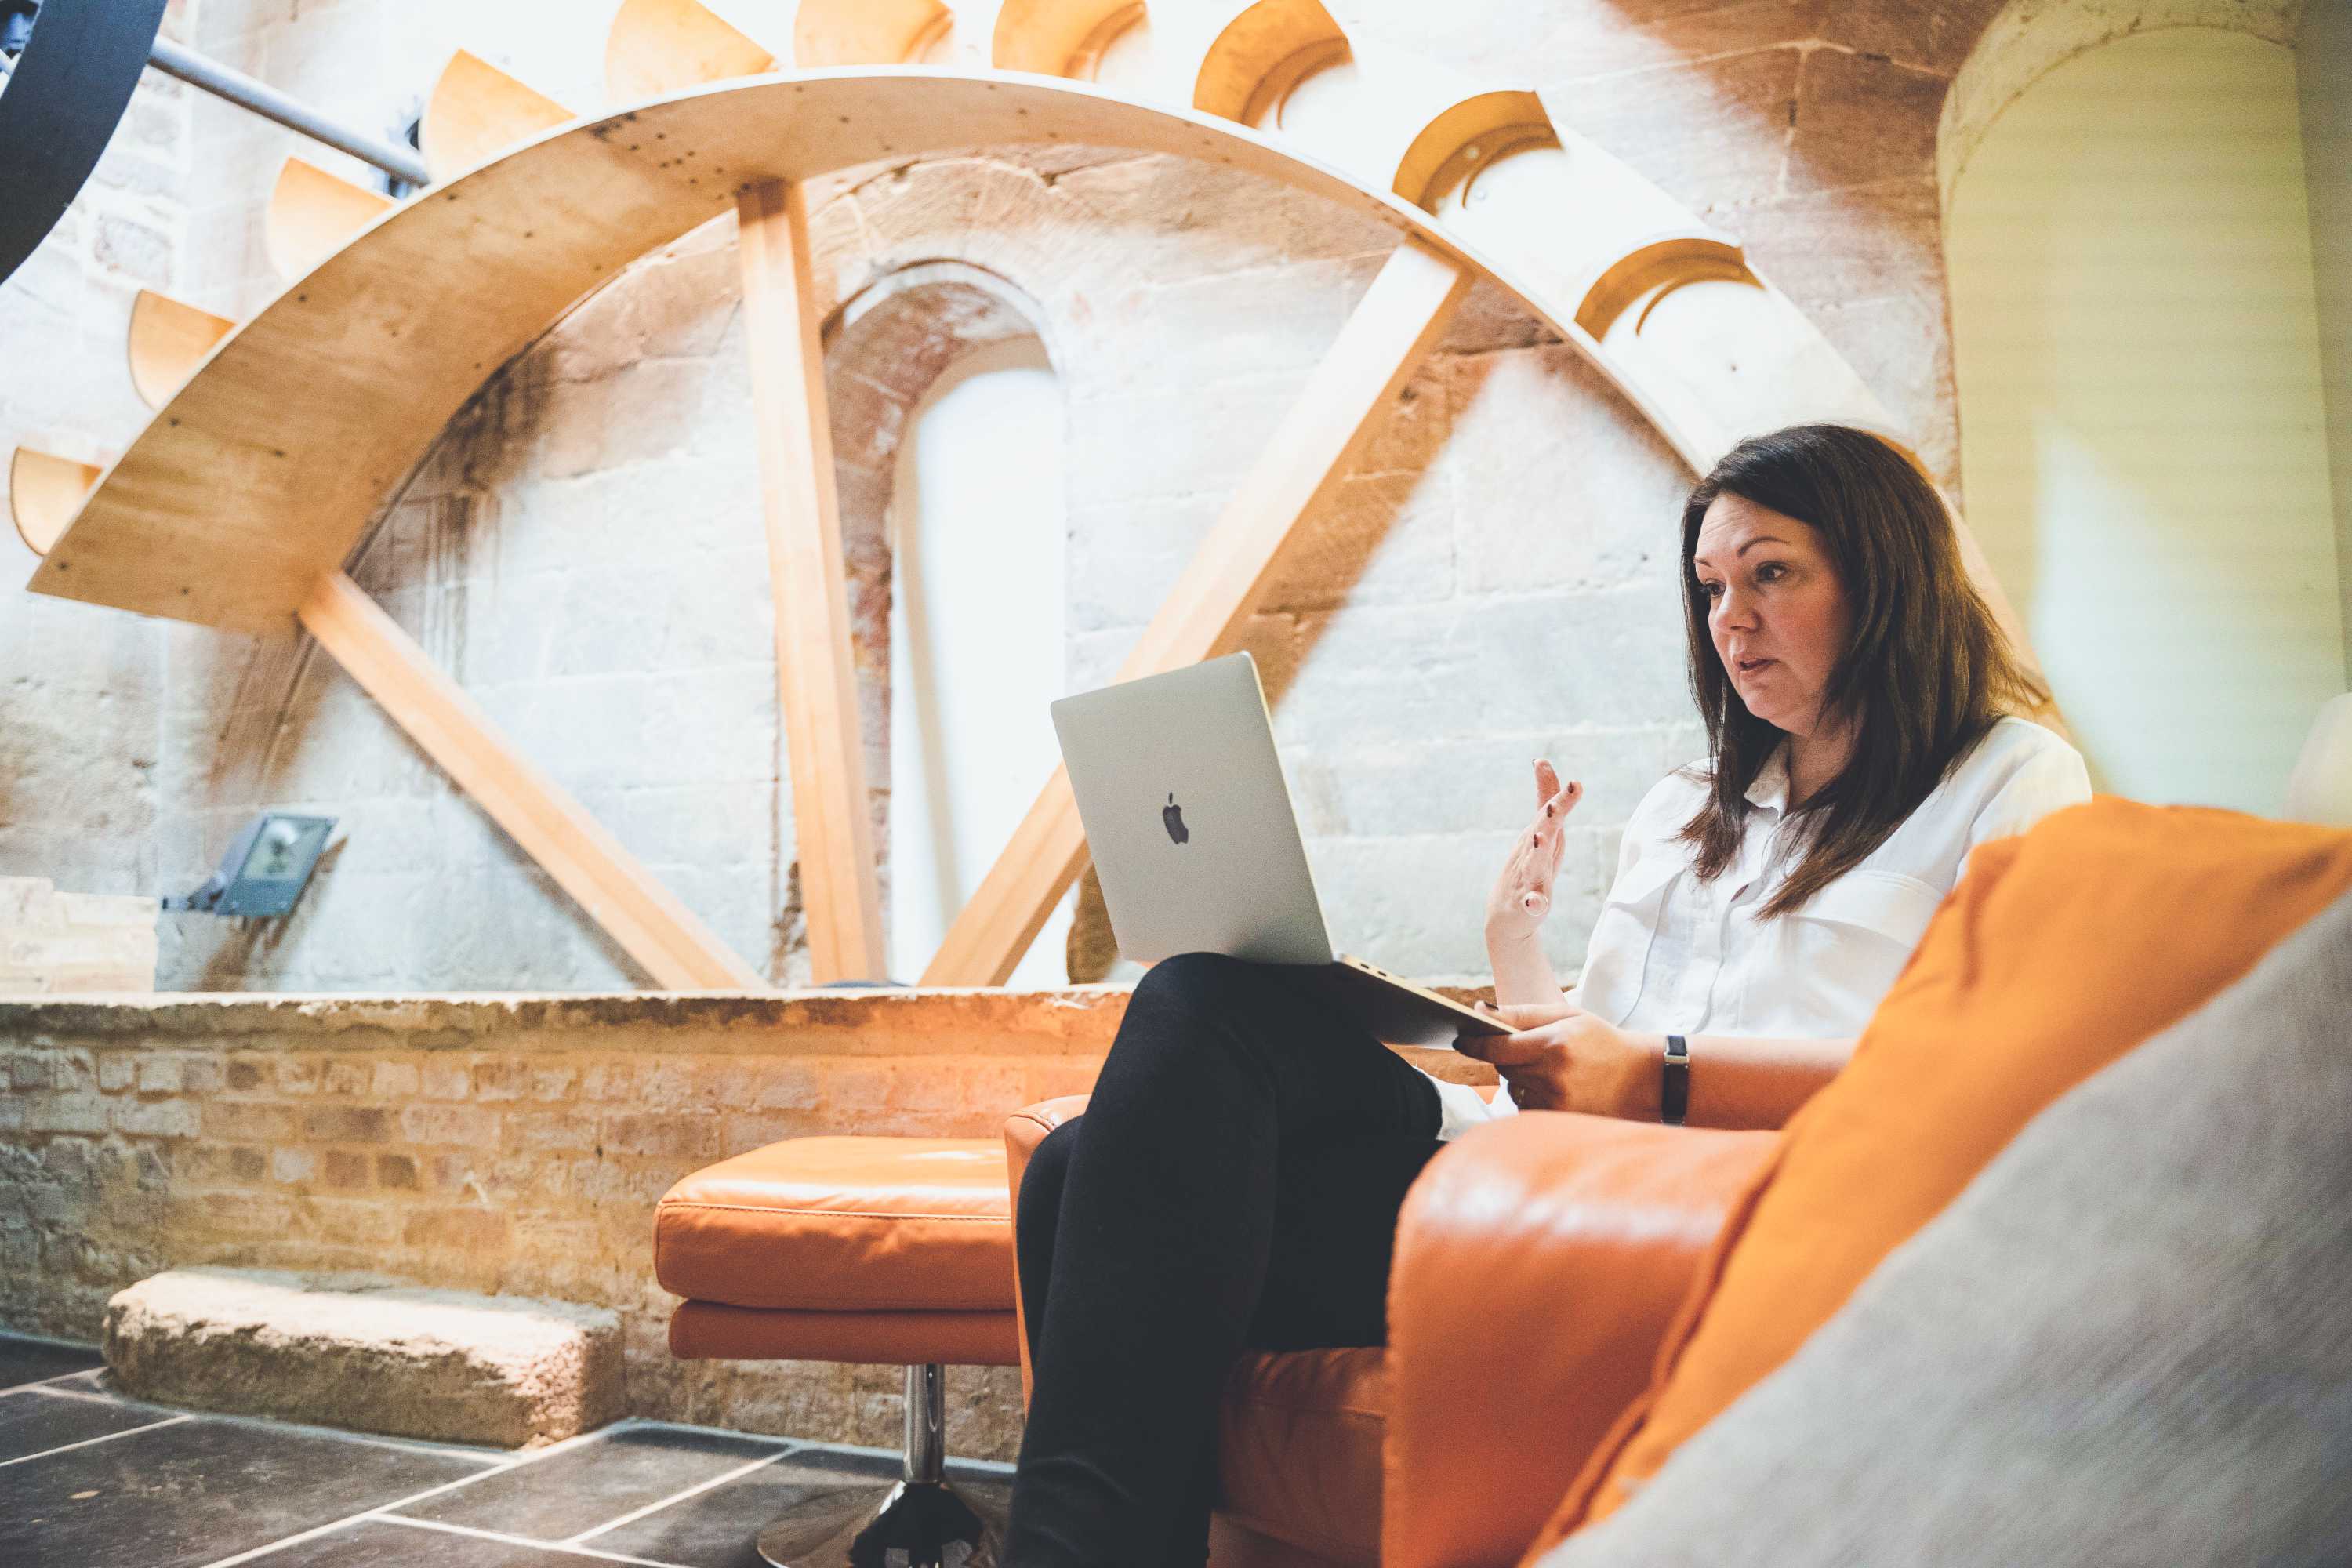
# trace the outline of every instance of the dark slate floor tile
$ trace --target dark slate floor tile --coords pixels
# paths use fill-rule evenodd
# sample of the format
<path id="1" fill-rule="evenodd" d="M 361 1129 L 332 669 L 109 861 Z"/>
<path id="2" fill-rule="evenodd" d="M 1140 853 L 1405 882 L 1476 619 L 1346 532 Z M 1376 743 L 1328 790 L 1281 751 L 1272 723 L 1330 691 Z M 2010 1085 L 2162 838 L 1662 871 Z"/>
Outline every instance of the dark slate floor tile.
<path id="1" fill-rule="evenodd" d="M 192 1568 L 484 1470 L 478 1457 L 357 1440 L 314 1429 L 204 1416 L 0 1468 L 0 1563 L 77 1564 L 138 1563 L 142 1568 Z"/>
<path id="2" fill-rule="evenodd" d="M 0 1333 L 0 1390 L 103 1366 L 103 1357 L 95 1347 L 73 1346 Z"/>
<path id="3" fill-rule="evenodd" d="M 793 1455 L 582 1542 L 600 1550 L 680 1564 L 684 1568 L 763 1568 L 754 1545 L 759 1533 L 790 1506 L 821 1492 L 855 1485 L 887 1484 L 900 1473 L 899 1462 L 891 1458 L 812 1451 Z"/>
<path id="4" fill-rule="evenodd" d="M 790 1507 L 821 1492 L 848 1486 L 888 1484 L 902 1473 L 898 1458 L 805 1449 L 620 1527 L 593 1535 L 580 1544 L 601 1550 L 693 1568 L 763 1568 L 754 1544 L 760 1533 Z M 953 1478 L 961 1487 L 1005 1487 L 1010 1478 L 1000 1474 L 958 1475 Z M 1000 1490 L 996 1500 L 1001 1510 L 1005 1494 Z"/>
<path id="5" fill-rule="evenodd" d="M 547 1541 L 562 1541 L 788 1447 L 780 1441 L 715 1431 L 646 1426 L 620 1427 L 562 1453 L 521 1464 L 466 1488 L 399 1510 L 404 1515 Z"/>
<path id="6" fill-rule="evenodd" d="M 0 1463 L 169 1419 L 177 1413 L 115 1398 L 75 1396 L 47 1393 L 37 1389 L 23 1389 L 0 1395 Z"/>
<path id="7" fill-rule="evenodd" d="M 611 1568 L 610 1560 L 546 1547 L 471 1537 L 419 1525 L 365 1521 L 322 1534 L 252 1560 L 255 1568 Z"/>

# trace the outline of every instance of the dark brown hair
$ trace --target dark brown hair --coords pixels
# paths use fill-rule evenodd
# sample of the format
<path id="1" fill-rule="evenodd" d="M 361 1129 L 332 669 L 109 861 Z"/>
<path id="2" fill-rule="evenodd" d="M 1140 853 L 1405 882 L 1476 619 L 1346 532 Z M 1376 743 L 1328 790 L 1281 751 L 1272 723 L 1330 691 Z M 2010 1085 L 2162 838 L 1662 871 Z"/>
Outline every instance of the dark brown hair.
<path id="1" fill-rule="evenodd" d="M 1714 766 L 1709 796 L 1679 836 L 1697 847 L 1697 873 L 1710 881 L 1733 861 L 1751 805 L 1745 795 L 1785 733 L 1749 711 L 1724 671 L 1708 629 L 1709 605 L 1691 565 L 1703 518 L 1717 496 L 1727 491 L 1815 529 L 1852 608 L 1852 637 L 1832 668 L 1823 695 L 1823 717 L 1854 721 L 1853 750 L 1840 773 L 1802 804 L 1790 803 L 1790 836 L 1778 851 L 1802 857 L 1759 914 L 1770 920 L 1795 910 L 1882 845 L 2005 710 L 2034 710 L 2049 702 L 2047 688 L 2020 661 L 1965 572 L 1954 523 L 1932 485 L 1896 450 L 1866 431 L 1823 423 L 1793 426 L 1741 441 L 1693 489 L 1684 508 L 1681 559 L 1692 691 L 1707 728 Z"/>

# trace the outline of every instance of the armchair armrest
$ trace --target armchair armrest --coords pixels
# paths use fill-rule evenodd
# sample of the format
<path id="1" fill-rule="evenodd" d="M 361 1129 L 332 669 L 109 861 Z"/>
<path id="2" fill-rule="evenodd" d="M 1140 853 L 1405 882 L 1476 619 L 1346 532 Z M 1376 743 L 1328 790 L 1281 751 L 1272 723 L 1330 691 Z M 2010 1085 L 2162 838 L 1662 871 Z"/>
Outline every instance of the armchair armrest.
<path id="1" fill-rule="evenodd" d="M 1465 1568 L 1517 1563 L 1598 1443 L 1651 1378 L 1657 1352 L 1706 1251 L 1778 1134 L 1666 1127 L 1570 1113 L 1532 1112 L 1479 1128 L 1441 1152 L 1412 1186 L 1402 1214 L 1389 1296 L 1391 1415 L 1386 1445 L 1382 1563 L 1390 1568 Z"/>
<path id="2" fill-rule="evenodd" d="M 1031 1155 L 1050 1131 L 1083 1113 L 1090 1097 L 1084 1094 L 1055 1098 L 1024 1108 L 1009 1116 L 1004 1125 L 1010 1203 L 1009 1213 L 1017 1227 L 1019 1194 Z M 1016 1267 L 1015 1289 L 1016 1328 L 1024 1411 L 1033 1383 L 1024 1310 L 1020 1296 Z"/>
<path id="3" fill-rule="evenodd" d="M 1030 1156 L 1049 1132 L 1083 1113 L 1091 1097 L 1084 1094 L 1055 1098 L 1023 1108 L 1009 1116 L 1003 1130 L 1008 1155 L 1008 1175 L 1016 1211 L 1019 1187 Z"/>

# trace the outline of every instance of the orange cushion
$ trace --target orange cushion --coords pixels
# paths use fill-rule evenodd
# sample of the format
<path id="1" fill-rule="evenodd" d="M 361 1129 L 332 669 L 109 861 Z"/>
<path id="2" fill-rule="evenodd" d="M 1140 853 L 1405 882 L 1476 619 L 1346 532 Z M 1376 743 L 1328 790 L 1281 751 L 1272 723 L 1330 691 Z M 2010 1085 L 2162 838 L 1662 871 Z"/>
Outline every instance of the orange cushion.
<path id="1" fill-rule="evenodd" d="M 1675 1447 L 1793 1353 L 1891 1251 L 1934 1216 L 2048 1103 L 2246 974 L 2271 947 L 2352 886 L 2352 834 L 2202 808 L 2153 806 L 2104 796 L 2049 816 L 2027 835 L 1983 846 L 1870 1022 L 1848 1067 L 1791 1121 L 1727 1223 L 1663 1347 L 1651 1385 L 1594 1455 L 1528 1555 L 1613 1510 L 1660 1468 Z"/>
<path id="2" fill-rule="evenodd" d="M 1378 1563 L 1381 1552 L 1383 1444 L 1390 1402 L 1385 1352 L 1376 1347 L 1245 1353 L 1227 1375 L 1218 1421 L 1219 1508 L 1254 1531 L 1342 1563 Z"/>
<path id="3" fill-rule="evenodd" d="M 656 1277 L 664 1289 L 688 1299 L 740 1307 L 836 1311 L 1012 1311 L 1014 1279 L 1005 1152 L 1001 1141 L 875 1137 L 813 1137 L 787 1140 L 707 1167 L 680 1181 L 657 1205 L 655 1241 Z"/>
<path id="4" fill-rule="evenodd" d="M 1009 1312 L 949 1311 L 819 1311 L 740 1307 L 688 1299 L 678 1303 L 667 1328 L 670 1354 L 680 1360 L 791 1360 L 857 1363 L 1013 1365 L 1018 1357 L 1014 1316 Z"/>

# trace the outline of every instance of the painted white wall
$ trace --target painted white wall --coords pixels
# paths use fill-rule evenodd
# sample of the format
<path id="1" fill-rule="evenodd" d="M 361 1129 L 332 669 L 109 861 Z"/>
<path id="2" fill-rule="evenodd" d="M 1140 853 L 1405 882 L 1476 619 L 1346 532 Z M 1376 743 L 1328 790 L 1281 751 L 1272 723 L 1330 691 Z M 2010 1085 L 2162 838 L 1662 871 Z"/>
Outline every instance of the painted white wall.
<path id="1" fill-rule="evenodd" d="M 2340 0 L 2314 0 L 2305 7 L 2295 45 L 2307 197 L 2313 233 L 2321 361 L 2325 381 L 2338 557 L 2339 602 L 2347 630 L 2345 680 L 2352 688 L 2352 5 Z"/>
<path id="2" fill-rule="evenodd" d="M 2345 664 L 2294 56 L 2279 45 L 2215 29 L 2177 28 L 2124 38 L 2067 61 L 2026 90 L 1991 127 L 1957 182 L 1946 226 L 1967 510 L 2000 580 L 2016 599 L 2098 787 L 2135 797 L 2276 813 L 2303 739 L 2324 700 L 2343 689 Z"/>
<path id="3" fill-rule="evenodd" d="M 1031 337 L 980 349 L 951 365 L 927 393 L 899 448 L 893 507 L 892 693 L 889 933 L 892 975 L 910 982 L 917 977 L 1060 760 L 1047 704 L 1064 693 L 1064 423 L 1061 390 L 1040 342 Z M 1016 987 L 1066 984 L 1066 944 L 1072 900 L 1066 898 L 1008 982 Z"/>

